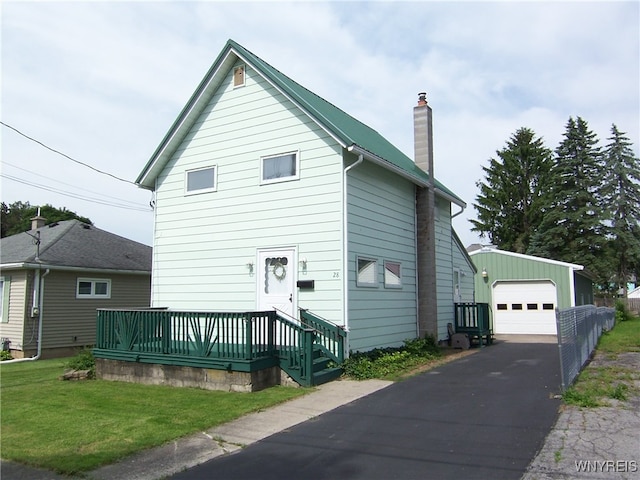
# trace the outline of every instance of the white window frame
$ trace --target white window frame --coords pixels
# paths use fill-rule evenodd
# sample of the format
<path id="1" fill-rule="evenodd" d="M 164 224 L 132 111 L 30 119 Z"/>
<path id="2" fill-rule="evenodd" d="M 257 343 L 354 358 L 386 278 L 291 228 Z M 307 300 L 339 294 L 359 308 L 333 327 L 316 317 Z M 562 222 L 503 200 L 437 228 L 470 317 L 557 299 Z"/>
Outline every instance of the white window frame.
<path id="1" fill-rule="evenodd" d="M 99 278 L 90 278 L 78 277 L 76 284 L 76 299 L 111 299 L 111 279 Z M 91 283 L 91 294 L 84 294 L 80 293 L 80 283 Z M 105 283 L 107 286 L 107 290 L 106 294 L 96 294 L 96 283 Z"/>
<path id="2" fill-rule="evenodd" d="M 0 288 L 0 323 L 7 323 L 9 320 L 9 309 L 10 287 L 10 277 L 0 276 L 1 287 Z"/>
<path id="3" fill-rule="evenodd" d="M 392 289 L 400 289 L 403 287 L 402 276 L 402 263 L 400 262 L 390 260 L 386 260 L 383 262 L 384 276 L 384 287 Z M 388 282 L 388 276 L 387 272 L 392 273 L 390 269 L 387 268 L 387 265 L 396 265 L 399 271 L 399 275 L 397 276 L 399 283 L 392 283 Z"/>
<path id="4" fill-rule="evenodd" d="M 217 165 L 211 165 L 199 168 L 191 169 L 185 171 L 184 182 L 184 192 L 185 196 L 213 192 L 217 191 L 217 179 L 218 169 Z M 213 186 L 209 187 L 201 188 L 197 189 L 189 190 L 189 174 L 195 172 L 204 171 L 206 170 L 213 170 Z"/>
<path id="5" fill-rule="evenodd" d="M 360 287 L 369 288 L 378 288 L 378 260 L 374 258 L 362 256 L 356 256 L 356 286 Z M 360 272 L 359 265 L 361 261 L 365 261 L 373 264 L 374 271 L 373 272 L 373 281 L 365 281 L 360 278 Z"/>
<path id="6" fill-rule="evenodd" d="M 269 155 L 260 157 L 260 184 L 268 184 L 284 182 L 288 181 L 297 180 L 300 178 L 300 150 L 290 151 L 277 154 Z M 284 177 L 282 177 L 267 179 L 264 178 L 264 164 L 265 160 L 281 157 L 284 157 L 292 155 L 295 157 L 295 174 Z"/>

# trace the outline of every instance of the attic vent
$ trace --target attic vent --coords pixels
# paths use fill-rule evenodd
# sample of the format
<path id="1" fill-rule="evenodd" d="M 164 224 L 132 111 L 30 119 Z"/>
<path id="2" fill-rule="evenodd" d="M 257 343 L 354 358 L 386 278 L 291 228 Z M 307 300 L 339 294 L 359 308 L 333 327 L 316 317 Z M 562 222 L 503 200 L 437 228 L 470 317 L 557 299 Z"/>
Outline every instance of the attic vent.
<path id="1" fill-rule="evenodd" d="M 244 65 L 233 68 L 235 69 L 234 70 L 233 81 L 233 86 L 236 87 L 244 86 L 245 82 L 245 69 Z"/>
<path id="2" fill-rule="evenodd" d="M 82 228 L 88 230 L 92 229 L 90 228 L 92 227 L 88 224 L 82 224 Z"/>
<path id="3" fill-rule="evenodd" d="M 50 224 L 49 223 L 48 227 L 51 228 L 58 226 L 60 224 L 57 222 L 55 222 Z"/>

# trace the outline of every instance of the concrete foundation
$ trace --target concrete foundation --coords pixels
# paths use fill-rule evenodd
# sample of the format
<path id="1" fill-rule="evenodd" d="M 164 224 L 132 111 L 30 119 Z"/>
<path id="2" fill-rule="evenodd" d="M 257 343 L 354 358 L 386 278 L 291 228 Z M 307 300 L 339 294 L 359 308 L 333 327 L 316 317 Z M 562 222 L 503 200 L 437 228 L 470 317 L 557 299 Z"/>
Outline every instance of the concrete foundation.
<path id="1" fill-rule="evenodd" d="M 216 390 L 238 392 L 254 392 L 277 385 L 284 384 L 291 386 L 294 382 L 278 367 L 272 367 L 252 372 L 238 372 L 222 370 L 181 366 L 142 363 L 96 358 L 96 377 L 103 380 L 122 381 L 152 385 L 165 385 L 179 387 L 191 387 L 209 390 Z"/>

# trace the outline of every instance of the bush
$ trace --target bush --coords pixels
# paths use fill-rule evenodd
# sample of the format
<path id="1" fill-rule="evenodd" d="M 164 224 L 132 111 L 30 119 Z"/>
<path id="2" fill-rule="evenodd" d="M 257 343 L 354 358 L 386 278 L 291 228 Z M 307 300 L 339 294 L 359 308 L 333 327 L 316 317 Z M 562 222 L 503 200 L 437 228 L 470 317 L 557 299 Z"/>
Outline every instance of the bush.
<path id="1" fill-rule="evenodd" d="M 0 361 L 10 360 L 14 359 L 13 358 L 11 354 L 10 351 L 6 350 L 2 350 L 1 352 L 0 350 Z"/>
<path id="2" fill-rule="evenodd" d="M 441 353 L 434 337 L 428 337 L 406 340 L 403 347 L 396 347 L 380 348 L 365 352 L 354 352 L 342 365 L 345 375 L 354 379 L 360 380 L 376 378 L 382 378 L 398 373 L 422 363 L 426 360 L 439 357 Z"/>
<path id="3" fill-rule="evenodd" d="M 70 359 L 65 365 L 65 369 L 76 370 L 89 370 L 88 378 L 95 378 L 95 359 L 92 353 L 91 348 L 85 348 L 79 352 L 76 356 Z"/>
<path id="4" fill-rule="evenodd" d="M 616 323 L 623 321 L 627 321 L 632 318 L 630 313 L 627 308 L 626 304 L 622 301 L 618 300 L 615 304 L 615 319 Z"/>

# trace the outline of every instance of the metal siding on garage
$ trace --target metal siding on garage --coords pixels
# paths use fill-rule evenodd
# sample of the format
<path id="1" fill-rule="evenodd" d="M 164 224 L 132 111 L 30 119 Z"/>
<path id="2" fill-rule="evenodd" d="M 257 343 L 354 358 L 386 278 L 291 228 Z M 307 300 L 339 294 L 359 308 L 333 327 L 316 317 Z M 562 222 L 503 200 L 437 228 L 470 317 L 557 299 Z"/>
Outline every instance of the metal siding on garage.
<path id="1" fill-rule="evenodd" d="M 496 334 L 557 334 L 556 325 L 555 310 L 557 306 L 557 293 L 555 284 L 549 280 L 533 280 L 529 281 L 520 281 L 498 282 L 493 286 L 493 296 L 494 330 Z"/>

